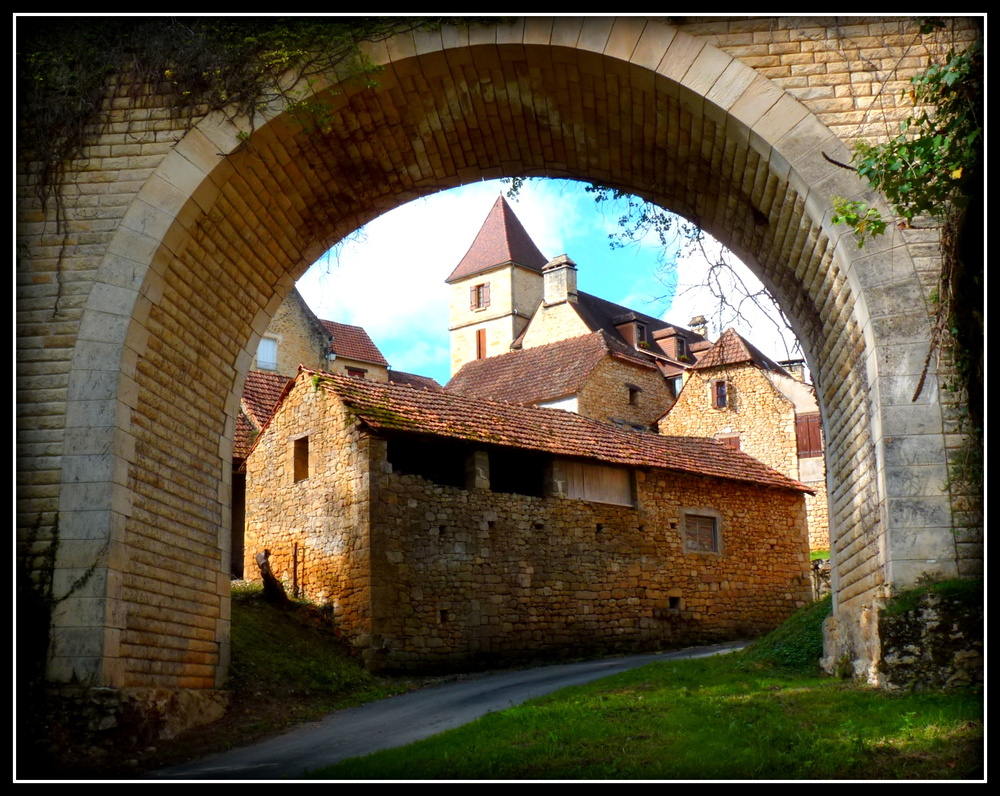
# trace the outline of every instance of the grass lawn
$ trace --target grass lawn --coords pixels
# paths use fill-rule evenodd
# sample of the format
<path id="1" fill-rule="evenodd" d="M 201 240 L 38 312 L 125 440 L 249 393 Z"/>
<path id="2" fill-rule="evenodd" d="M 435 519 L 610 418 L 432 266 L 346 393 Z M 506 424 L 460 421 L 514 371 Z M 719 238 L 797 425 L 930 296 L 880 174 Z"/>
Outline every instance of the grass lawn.
<path id="1" fill-rule="evenodd" d="M 772 779 L 975 779 L 982 778 L 983 708 L 979 691 L 948 694 L 891 694 L 820 676 L 816 669 L 820 648 L 819 625 L 829 609 L 828 599 L 801 614 L 749 650 L 713 658 L 658 663 L 526 703 L 410 746 L 351 760 L 313 773 L 323 779 L 576 779 L 583 780 Z"/>

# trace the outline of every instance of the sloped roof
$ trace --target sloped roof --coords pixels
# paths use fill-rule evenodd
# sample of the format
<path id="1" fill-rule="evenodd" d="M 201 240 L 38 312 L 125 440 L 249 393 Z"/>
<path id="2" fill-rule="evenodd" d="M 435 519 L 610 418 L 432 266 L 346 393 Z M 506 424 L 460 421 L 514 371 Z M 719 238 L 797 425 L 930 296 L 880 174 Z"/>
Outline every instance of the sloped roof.
<path id="1" fill-rule="evenodd" d="M 616 340 L 627 346 L 627 342 L 616 327 L 634 321 L 645 324 L 654 347 L 649 350 L 650 354 L 672 358 L 661 346 L 661 339 L 672 334 L 680 334 L 688 340 L 690 350 L 693 354 L 710 347 L 711 343 L 703 336 L 691 330 L 634 310 L 579 290 L 577 301 L 572 305 L 585 325 L 592 331 L 603 330 Z M 512 348 L 520 348 L 529 327 L 525 327 L 512 344 Z"/>
<path id="2" fill-rule="evenodd" d="M 268 422 L 277 404 L 284 394 L 285 388 L 294 380 L 276 373 L 257 371 L 251 371 L 247 374 L 241 399 L 241 410 L 236 419 L 233 456 L 237 458 L 246 458 L 257 432 Z"/>
<path id="3" fill-rule="evenodd" d="M 811 492 L 807 486 L 790 479 L 744 453 L 732 449 L 713 439 L 692 437 L 669 437 L 625 430 L 561 410 L 533 408 L 463 396 L 447 391 L 425 391 L 320 372 L 320 388 L 338 397 L 358 419 L 372 430 L 423 434 L 497 446 L 530 450 L 562 456 L 590 459 L 625 466 L 657 468 L 756 484 L 761 486 Z M 302 367 L 298 379 L 310 378 L 318 372 Z"/>
<path id="4" fill-rule="evenodd" d="M 653 364 L 625 344 L 601 329 L 590 334 L 468 362 L 448 382 L 445 389 L 471 396 L 528 405 L 577 393 L 591 373 L 605 357 L 612 356 L 645 368 L 655 368 Z"/>
<path id="5" fill-rule="evenodd" d="M 391 369 L 388 374 L 389 378 L 389 382 L 396 385 L 407 386 L 417 389 L 444 390 L 443 386 L 433 378 Z"/>
<path id="6" fill-rule="evenodd" d="M 548 261 L 538 249 L 504 198 L 499 196 L 467 253 L 445 281 L 449 283 L 480 273 L 496 266 L 513 263 L 541 272 Z"/>
<path id="7" fill-rule="evenodd" d="M 284 389 L 292 380 L 287 377 L 276 373 L 259 371 L 250 371 L 247 375 L 244 385 L 241 401 L 242 407 L 254 425 L 258 428 L 262 427 L 272 415 L 276 404 L 281 397 Z"/>
<path id="8" fill-rule="evenodd" d="M 388 367 L 388 362 L 374 343 L 364 328 L 327 320 L 321 320 L 322 325 L 333 338 L 332 349 L 337 355 L 345 358 Z"/>
<path id="9" fill-rule="evenodd" d="M 704 369 L 729 365 L 751 363 L 764 370 L 789 375 L 783 368 L 746 340 L 730 327 L 723 333 L 712 347 L 698 359 L 692 369 Z"/>

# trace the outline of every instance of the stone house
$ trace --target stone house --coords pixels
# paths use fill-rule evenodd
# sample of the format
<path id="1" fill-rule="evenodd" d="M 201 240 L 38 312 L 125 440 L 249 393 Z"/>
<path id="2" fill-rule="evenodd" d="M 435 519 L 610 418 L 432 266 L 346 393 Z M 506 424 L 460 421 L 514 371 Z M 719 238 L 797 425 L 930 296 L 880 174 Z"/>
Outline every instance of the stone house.
<path id="1" fill-rule="evenodd" d="M 235 426 L 232 471 L 231 575 L 242 578 L 244 571 L 245 474 L 242 467 L 254 440 L 269 419 L 286 385 L 297 373 L 300 365 L 382 382 L 392 381 L 426 389 L 441 388 L 433 379 L 401 372 L 390 372 L 388 363 L 363 327 L 318 319 L 296 288 L 279 307 L 262 337 L 245 381 Z"/>
<path id="2" fill-rule="evenodd" d="M 671 406 L 673 398 L 665 386 L 661 372 L 655 363 L 603 329 L 584 335 L 465 363 L 447 384 L 447 390 L 468 396 L 548 408 L 557 408 L 636 430 L 655 430 L 657 420 Z"/>
<path id="3" fill-rule="evenodd" d="M 745 452 L 792 479 L 808 484 L 813 493 L 806 498 L 811 550 L 829 550 L 828 506 L 821 420 L 813 387 L 795 378 L 734 331 L 728 328 L 709 351 L 690 367 L 690 375 L 676 401 L 658 422 L 660 433 L 670 435 L 688 435 L 713 437 L 734 448 Z"/>
<path id="4" fill-rule="evenodd" d="M 497 199 L 467 253 L 445 281 L 450 287 L 450 330 L 452 374 L 469 362 L 601 331 L 633 351 L 633 355 L 658 365 L 667 380 L 681 376 L 687 363 L 695 361 L 699 353 L 711 347 L 703 333 L 675 325 L 577 290 L 577 265 L 565 254 L 549 260 L 541 253 L 502 196 Z"/>
<path id="5" fill-rule="evenodd" d="M 771 629 L 810 598 L 803 485 L 715 440 L 636 433 L 561 410 L 530 408 L 437 390 L 420 390 L 301 369 L 247 457 L 247 560 L 262 549 L 271 550 L 271 567 L 297 595 L 331 605 L 340 629 L 373 670 L 442 669 L 492 665 L 500 660 L 587 652 L 656 649 L 751 636 Z"/>

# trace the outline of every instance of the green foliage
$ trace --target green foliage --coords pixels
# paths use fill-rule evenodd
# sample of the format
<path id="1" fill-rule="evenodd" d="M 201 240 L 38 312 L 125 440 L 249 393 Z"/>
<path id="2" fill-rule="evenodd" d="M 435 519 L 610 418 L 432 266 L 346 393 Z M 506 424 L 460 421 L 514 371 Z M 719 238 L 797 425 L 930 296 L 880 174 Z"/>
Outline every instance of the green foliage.
<path id="1" fill-rule="evenodd" d="M 926 595 L 931 593 L 958 601 L 967 606 L 974 606 L 982 603 L 984 592 L 984 581 L 980 579 L 952 579 L 922 584 L 912 589 L 901 592 L 888 600 L 881 611 L 888 616 L 897 616 L 917 609 L 922 598 Z"/>
<path id="2" fill-rule="evenodd" d="M 447 780 L 454 779 L 692 780 L 805 779 L 960 779 L 981 774 L 983 741 L 982 702 L 980 694 L 912 694 L 896 696 L 836 681 L 760 665 L 749 672 L 738 653 L 691 660 L 666 660 L 488 715 L 471 724 L 405 747 L 343 762 L 309 777 L 340 780 L 367 779 Z"/>
<path id="3" fill-rule="evenodd" d="M 819 674 L 819 660 L 823 652 L 822 624 L 832 611 L 832 596 L 828 596 L 799 610 L 771 633 L 759 639 L 750 647 L 739 653 L 740 657 L 752 667 L 766 665 L 801 673 Z"/>
<path id="4" fill-rule="evenodd" d="M 852 159 L 858 175 L 886 197 L 894 213 L 909 223 L 916 216 L 942 217 L 967 204 L 971 186 L 978 176 L 983 140 L 983 50 L 980 42 L 961 52 L 950 51 L 943 63 L 932 64 L 928 69 L 912 78 L 908 95 L 919 110 L 901 122 L 900 133 L 888 142 L 876 145 L 858 140 Z M 853 229 L 860 247 L 870 238 L 884 233 L 887 223 L 876 210 L 863 203 L 834 197 L 834 223 L 845 223 Z"/>

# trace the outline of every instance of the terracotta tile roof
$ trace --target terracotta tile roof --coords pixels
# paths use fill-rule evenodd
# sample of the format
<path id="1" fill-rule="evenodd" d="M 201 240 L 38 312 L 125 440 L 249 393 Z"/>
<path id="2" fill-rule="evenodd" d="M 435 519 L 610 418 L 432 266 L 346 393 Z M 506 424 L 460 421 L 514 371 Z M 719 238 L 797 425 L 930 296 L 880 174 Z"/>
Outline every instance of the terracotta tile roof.
<path id="1" fill-rule="evenodd" d="M 233 457 L 240 459 L 245 459 L 252 447 L 254 441 L 259 431 L 251 422 L 242 410 L 237 416 L 235 428 L 234 440 Z"/>
<path id="2" fill-rule="evenodd" d="M 416 389 L 443 390 L 443 386 L 433 378 L 428 377 L 396 370 L 390 370 L 388 375 L 390 383 L 403 386 L 408 386 Z"/>
<path id="3" fill-rule="evenodd" d="M 733 365 L 751 362 L 762 369 L 788 375 L 784 369 L 737 333 L 734 329 L 728 328 L 708 351 L 699 358 L 693 369 L 703 369 L 728 365 Z"/>
<path id="4" fill-rule="evenodd" d="M 613 356 L 644 368 L 655 368 L 652 362 L 622 342 L 602 330 L 593 333 L 540 346 L 512 351 L 506 354 L 468 362 L 453 376 L 446 386 L 447 390 L 470 396 L 527 405 L 570 395 L 577 393 L 587 378 L 605 357 Z"/>
<path id="5" fill-rule="evenodd" d="M 321 320 L 322 325 L 333 338 L 332 349 L 337 355 L 345 358 L 388 367 L 387 361 L 366 332 L 364 328 L 327 320 Z"/>
<path id="6" fill-rule="evenodd" d="M 268 422 L 279 400 L 283 397 L 285 389 L 294 380 L 276 373 L 257 371 L 250 371 L 245 381 L 241 401 L 241 410 L 237 417 L 234 439 L 234 457 L 245 458 L 259 430 Z"/>
<path id="7" fill-rule="evenodd" d="M 445 282 L 450 283 L 500 265 L 514 263 L 540 272 L 548 261 L 540 252 L 504 198 L 500 195 L 494 204 L 469 250 Z"/>
<path id="8" fill-rule="evenodd" d="M 281 397 L 284 389 L 292 380 L 285 376 L 274 373 L 258 371 L 249 371 L 244 385 L 242 399 L 242 407 L 252 423 L 258 428 L 262 427 L 271 416 L 276 404 Z"/>
<path id="9" fill-rule="evenodd" d="M 692 437 L 670 437 L 624 430 L 565 411 L 532 408 L 468 397 L 445 391 L 424 391 L 321 373 L 321 388 L 341 399 L 354 415 L 372 430 L 423 434 L 503 447 L 527 449 L 562 456 L 590 459 L 625 466 L 657 468 L 756 484 L 761 486 L 811 492 L 807 486 L 790 479 L 744 453 L 732 449 L 713 439 Z M 311 378 L 318 372 L 300 367 L 299 379 Z"/>

